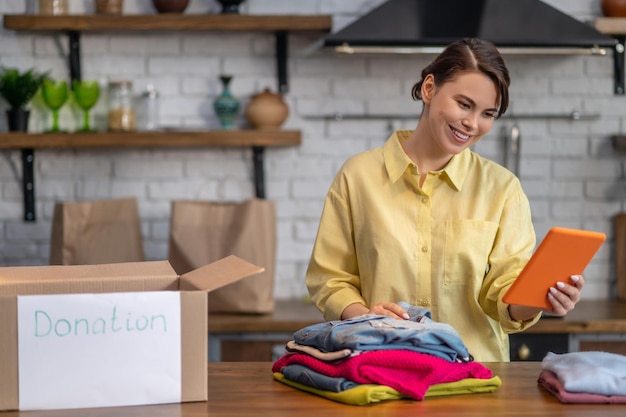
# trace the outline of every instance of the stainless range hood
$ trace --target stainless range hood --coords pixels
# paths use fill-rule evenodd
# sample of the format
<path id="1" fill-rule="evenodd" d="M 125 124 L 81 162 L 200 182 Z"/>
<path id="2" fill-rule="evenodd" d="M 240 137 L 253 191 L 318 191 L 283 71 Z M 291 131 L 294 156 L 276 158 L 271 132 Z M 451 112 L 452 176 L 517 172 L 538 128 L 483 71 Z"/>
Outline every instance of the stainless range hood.
<path id="1" fill-rule="evenodd" d="M 616 46 L 617 40 L 599 32 L 594 28 L 566 14 L 539 0 L 389 0 L 339 31 L 324 38 L 324 46 L 335 47 L 336 51 L 346 53 L 439 53 L 445 45 L 464 37 L 479 37 L 493 42 L 503 54 L 575 54 L 604 55 Z"/>

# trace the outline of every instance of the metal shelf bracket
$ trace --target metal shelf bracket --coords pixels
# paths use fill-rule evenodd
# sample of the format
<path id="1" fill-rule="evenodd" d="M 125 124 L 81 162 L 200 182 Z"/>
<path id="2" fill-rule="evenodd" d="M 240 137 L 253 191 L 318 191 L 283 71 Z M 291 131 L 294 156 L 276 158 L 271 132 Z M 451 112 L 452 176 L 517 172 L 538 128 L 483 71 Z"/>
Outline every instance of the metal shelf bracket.
<path id="1" fill-rule="evenodd" d="M 22 158 L 22 183 L 24 206 L 24 221 L 31 222 L 36 221 L 34 186 L 34 149 L 30 148 L 25 148 L 21 150 Z M 80 46 L 80 32 L 76 31 L 68 31 L 69 53 L 68 59 L 70 76 L 70 86 L 72 81 L 81 79 Z"/>
<path id="2" fill-rule="evenodd" d="M 276 39 L 275 51 L 277 63 L 277 71 L 278 89 L 279 93 L 283 94 L 287 93 L 289 89 L 288 86 L 287 60 L 288 54 L 288 40 L 286 31 L 276 31 L 275 35 Z"/>
<path id="3" fill-rule="evenodd" d="M 68 31 L 69 51 L 69 67 L 70 77 L 71 81 L 77 80 L 81 80 L 81 73 L 80 50 L 80 32 L 76 31 Z"/>
<path id="4" fill-rule="evenodd" d="M 264 152 L 265 148 L 261 146 L 252 146 L 253 155 L 254 175 L 254 181 L 255 187 L 256 197 L 260 199 L 265 199 L 266 195 L 265 187 L 264 164 Z"/>
<path id="5" fill-rule="evenodd" d="M 22 166 L 22 182 L 24 206 L 24 220 L 27 221 L 32 222 L 36 220 L 34 191 L 34 150 L 31 148 L 26 148 L 21 150 Z"/>
<path id="6" fill-rule="evenodd" d="M 613 54 L 614 62 L 614 93 L 618 95 L 623 95 L 626 93 L 625 80 L 625 64 L 624 60 L 625 54 L 625 46 L 626 36 L 615 36 L 618 42 L 615 46 Z"/>

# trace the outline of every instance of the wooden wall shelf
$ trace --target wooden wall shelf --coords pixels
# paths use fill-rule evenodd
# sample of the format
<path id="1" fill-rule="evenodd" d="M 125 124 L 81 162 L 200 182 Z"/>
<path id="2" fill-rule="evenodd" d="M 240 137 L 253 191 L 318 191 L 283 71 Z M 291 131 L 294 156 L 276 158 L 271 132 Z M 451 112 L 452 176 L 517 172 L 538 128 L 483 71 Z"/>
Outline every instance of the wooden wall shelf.
<path id="1" fill-rule="evenodd" d="M 182 131 L 111 133 L 107 132 L 81 133 L 43 133 L 39 134 L 19 133 L 0 133 L 0 149 L 43 148 L 108 148 L 112 147 L 123 148 L 165 148 L 198 147 L 262 147 L 299 145 L 301 141 L 301 132 L 296 130 L 236 130 L 232 131 Z"/>
<path id="2" fill-rule="evenodd" d="M 301 141 L 301 132 L 296 130 L 235 130 L 233 131 L 183 131 L 115 133 L 105 132 L 81 133 L 41 133 L 37 134 L 12 132 L 8 133 L 0 133 L 0 149 L 21 149 L 22 169 L 22 180 L 24 203 L 24 221 L 35 221 L 34 170 L 34 149 L 54 148 L 156 148 L 213 147 L 251 147 L 253 153 L 252 158 L 254 166 L 254 184 L 257 198 L 265 198 L 264 151 L 266 147 L 299 145 Z"/>
<path id="3" fill-rule="evenodd" d="M 61 31 L 122 31 L 163 30 L 179 30 L 183 31 L 194 30 L 206 31 L 210 30 L 247 31 L 327 31 L 331 29 L 332 19 L 331 15 L 232 15 L 210 14 L 156 14 L 152 15 L 123 15 L 119 16 L 91 15 L 44 16 L 40 15 L 4 15 L 4 25 L 5 29 L 44 31 L 50 30 Z"/>
<path id="4" fill-rule="evenodd" d="M 3 28 L 19 31 L 54 31 L 67 33 L 69 50 L 69 74 L 72 81 L 81 79 L 80 38 L 82 32 L 108 31 L 112 32 L 129 31 L 273 31 L 275 35 L 276 68 L 279 93 L 288 93 L 287 60 L 288 56 L 287 33 L 295 31 L 330 31 L 332 24 L 332 15 L 233 15 L 211 14 L 164 14 L 111 16 L 101 15 L 77 15 L 53 16 L 8 14 L 3 16 Z M 114 147 L 125 148 L 209 146 L 251 146 L 253 154 L 255 190 L 257 198 L 265 198 L 263 154 L 266 146 L 284 146 L 301 144 L 301 135 L 299 131 L 271 131 L 241 130 L 243 131 L 167 132 L 68 134 L 34 134 L 0 133 L 0 149 L 21 149 L 23 170 L 24 216 L 25 221 L 35 221 L 34 196 L 34 148 L 95 148 Z"/>
<path id="5" fill-rule="evenodd" d="M 604 17 L 602 18 L 597 18 L 595 21 L 595 28 L 599 31 L 605 34 L 612 35 L 622 35 L 626 34 L 626 18 L 616 18 Z"/>
<path id="6" fill-rule="evenodd" d="M 255 15 L 189 14 L 170 14 L 124 15 L 111 16 L 105 15 L 75 15 L 49 16 L 33 14 L 8 14 L 3 16 L 3 28 L 19 31 L 49 31 L 64 32 L 68 33 L 69 49 L 69 67 L 71 80 L 81 80 L 80 49 L 80 33 L 88 31 L 128 32 L 133 31 L 270 31 L 275 32 L 278 91 L 286 94 L 288 90 L 287 77 L 287 33 L 297 31 L 314 31 L 329 32 L 332 27 L 332 15 Z"/>

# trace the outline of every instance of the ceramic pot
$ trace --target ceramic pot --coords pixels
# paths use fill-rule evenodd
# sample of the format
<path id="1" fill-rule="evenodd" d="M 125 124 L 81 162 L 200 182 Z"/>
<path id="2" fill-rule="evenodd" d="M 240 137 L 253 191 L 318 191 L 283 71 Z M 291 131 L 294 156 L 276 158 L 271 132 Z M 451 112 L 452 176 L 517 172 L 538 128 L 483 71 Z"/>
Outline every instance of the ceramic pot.
<path id="1" fill-rule="evenodd" d="M 609 17 L 626 17 L 626 0 L 601 0 L 601 9 L 604 16 Z"/>
<path id="2" fill-rule="evenodd" d="M 158 13 L 179 13 L 177 14 L 183 13 L 189 4 L 189 0 L 151 0 L 154 6 Z"/>
<path id="3" fill-rule="evenodd" d="M 118 15 L 122 14 L 123 8 L 123 0 L 95 0 L 95 10 L 96 14 L 114 15 Z"/>
<path id="4" fill-rule="evenodd" d="M 222 129 L 227 130 L 234 130 L 234 120 L 238 113 L 240 102 L 234 97 L 233 97 L 230 91 L 229 86 L 233 76 L 227 75 L 223 75 L 219 77 L 222 84 L 222 92 L 220 96 L 215 99 L 213 103 L 214 109 L 220 121 Z"/>
<path id="5" fill-rule="evenodd" d="M 281 94 L 272 93 L 268 87 L 263 92 L 253 96 L 246 108 L 246 116 L 249 123 L 256 129 L 277 129 L 282 125 L 289 115 L 289 109 Z"/>
<path id="6" fill-rule="evenodd" d="M 28 123 L 30 114 L 30 110 L 20 109 L 10 109 L 6 110 L 8 129 L 11 132 L 27 132 L 28 128 Z"/>

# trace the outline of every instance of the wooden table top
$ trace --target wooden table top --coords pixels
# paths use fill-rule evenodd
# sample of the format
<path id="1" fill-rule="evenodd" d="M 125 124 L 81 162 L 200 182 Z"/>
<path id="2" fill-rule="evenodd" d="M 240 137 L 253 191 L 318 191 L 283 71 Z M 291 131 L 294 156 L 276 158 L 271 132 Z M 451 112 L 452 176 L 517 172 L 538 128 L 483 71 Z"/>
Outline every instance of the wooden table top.
<path id="1" fill-rule="evenodd" d="M 422 415 L 432 417 L 462 416 L 467 417 L 504 416 L 513 417 L 518 416 L 605 417 L 626 415 L 626 405 L 610 404 L 563 404 L 536 383 L 541 365 L 537 362 L 483 363 L 502 379 L 502 385 L 493 393 L 467 394 L 426 399 L 422 401 L 406 400 L 393 400 L 365 406 L 346 405 L 300 391 L 273 380 L 271 372 L 271 363 L 257 362 L 217 362 L 208 364 L 209 382 L 208 386 L 209 398 L 207 402 L 143 406 L 71 410 L 32 411 L 28 412 L 4 412 L 2 417 L 149 417 L 199 417 L 203 416 L 230 417 L 247 417 L 340 416 L 344 417 L 369 416 L 401 417 Z"/>
<path id="2" fill-rule="evenodd" d="M 209 314 L 209 333 L 291 333 L 306 326 L 324 321 L 322 315 L 313 304 L 296 300 L 277 300 L 275 309 L 273 313 L 260 315 L 240 314 Z M 529 329 L 524 333 L 626 333 L 626 303 L 609 300 L 582 300 L 577 304 L 576 308 L 563 318 L 543 318 L 534 326 Z"/>

